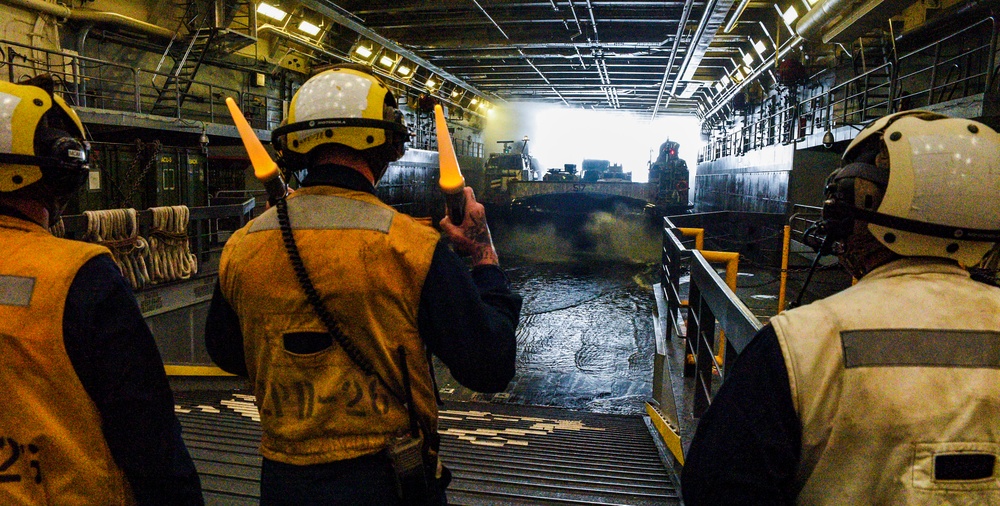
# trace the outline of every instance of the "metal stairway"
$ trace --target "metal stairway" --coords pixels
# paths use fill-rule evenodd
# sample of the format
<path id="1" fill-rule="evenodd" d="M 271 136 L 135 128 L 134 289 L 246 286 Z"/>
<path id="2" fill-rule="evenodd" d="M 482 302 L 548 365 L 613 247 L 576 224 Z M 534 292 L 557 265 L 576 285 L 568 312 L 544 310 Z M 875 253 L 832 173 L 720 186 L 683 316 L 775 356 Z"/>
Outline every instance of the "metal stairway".
<path id="1" fill-rule="evenodd" d="M 508 504 L 519 505 L 625 505 L 679 504 L 678 494 L 663 464 L 643 419 L 638 416 L 607 415 L 573 411 L 557 408 L 466 402 L 447 402 L 441 411 L 439 432 L 442 437 L 442 459 L 454 475 L 448 492 L 449 504 L 462 505 Z M 259 419 L 251 396 L 237 392 L 195 391 L 175 393 L 176 411 L 184 430 L 184 439 L 199 471 L 207 505 L 224 505 L 256 504 L 259 493 Z"/>
<path id="2" fill-rule="evenodd" d="M 186 45 L 182 51 L 174 51 L 175 40 L 171 40 L 160 60 L 160 66 L 168 56 L 173 58 L 174 65 L 162 85 L 157 87 L 157 96 L 150 109 L 152 115 L 177 116 L 186 99 L 190 97 L 190 90 L 197 74 L 206 56 L 211 52 L 231 53 L 256 42 L 256 24 L 253 20 L 254 10 L 251 2 L 231 0 L 215 0 L 215 9 L 209 12 L 204 12 L 200 3 L 188 1 L 184 5 L 184 16 L 180 23 L 187 28 Z"/>

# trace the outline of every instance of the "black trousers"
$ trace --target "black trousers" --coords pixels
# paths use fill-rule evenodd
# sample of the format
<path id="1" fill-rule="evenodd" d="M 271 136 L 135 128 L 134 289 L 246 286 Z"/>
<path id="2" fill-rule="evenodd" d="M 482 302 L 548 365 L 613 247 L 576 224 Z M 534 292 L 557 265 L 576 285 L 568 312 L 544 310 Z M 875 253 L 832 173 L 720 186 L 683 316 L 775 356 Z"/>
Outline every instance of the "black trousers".
<path id="1" fill-rule="evenodd" d="M 287 464 L 263 458 L 260 489 L 260 506 L 317 506 L 338 505 L 407 506 L 396 495 L 395 480 L 389 460 L 383 454 L 373 454 L 352 459 L 322 464 L 303 466 Z M 432 496 L 427 505 L 446 506 L 447 502 L 444 489 L 450 480 L 450 473 L 446 468 L 443 479 L 431 484 Z"/>

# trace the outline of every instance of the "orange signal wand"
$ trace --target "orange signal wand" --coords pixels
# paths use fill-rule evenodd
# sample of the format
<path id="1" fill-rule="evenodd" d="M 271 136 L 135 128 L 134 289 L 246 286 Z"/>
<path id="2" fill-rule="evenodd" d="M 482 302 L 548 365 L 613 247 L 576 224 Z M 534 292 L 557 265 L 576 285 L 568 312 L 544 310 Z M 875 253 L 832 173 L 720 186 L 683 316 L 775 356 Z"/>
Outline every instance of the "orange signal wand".
<path id="1" fill-rule="evenodd" d="M 464 193 L 465 181 L 460 169 L 444 116 L 442 106 L 437 103 L 434 107 L 436 126 L 436 132 L 438 141 L 440 173 L 439 185 L 445 196 L 447 211 L 452 223 L 459 227 L 464 220 L 465 210 L 465 198 Z"/>
<path id="2" fill-rule="evenodd" d="M 287 195 L 287 188 L 276 164 L 267 153 L 263 145 L 252 129 L 232 97 L 226 97 L 226 103 L 252 163 L 256 177 L 264 185 L 269 197 L 269 201 L 273 204 Z"/>

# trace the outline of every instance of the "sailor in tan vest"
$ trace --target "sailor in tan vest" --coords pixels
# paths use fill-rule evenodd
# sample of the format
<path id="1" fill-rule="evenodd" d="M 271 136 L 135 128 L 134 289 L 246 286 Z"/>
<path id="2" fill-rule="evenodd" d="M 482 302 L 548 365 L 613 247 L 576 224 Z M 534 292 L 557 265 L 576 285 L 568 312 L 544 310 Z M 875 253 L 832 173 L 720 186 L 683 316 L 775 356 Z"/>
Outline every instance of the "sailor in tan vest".
<path id="1" fill-rule="evenodd" d="M 840 293 L 775 316 L 746 348 L 700 422 L 681 479 L 686 504 L 985 504 L 1000 504 L 1000 292 L 993 275 L 985 283 L 971 279 L 967 266 L 976 266 L 1000 239 L 1000 135 L 983 123 L 922 111 L 906 111 L 879 119 L 860 132 L 844 153 L 843 165 L 828 178 L 822 227 L 841 263 L 859 282 Z"/>
<path id="2" fill-rule="evenodd" d="M 366 67 L 338 66 L 308 79 L 291 101 L 287 123 L 272 134 L 285 173 L 305 173 L 300 188 L 231 236 L 221 257 L 219 282 L 206 326 L 206 344 L 211 357 L 222 369 L 249 377 L 261 415 L 262 439 L 261 505 L 354 505 L 441 504 L 450 475 L 438 462 L 437 403 L 430 354 L 438 355 L 460 383 L 482 392 L 503 390 L 514 374 L 516 328 L 522 299 L 511 291 L 492 244 L 483 209 L 467 188 L 465 220 L 456 226 L 446 217 L 441 225 L 455 250 L 472 255 L 472 270 L 453 252 L 441 233 L 380 201 L 374 190 L 391 161 L 401 158 L 408 134 L 392 93 Z"/>
<path id="3" fill-rule="evenodd" d="M 203 505 L 199 479 L 180 435 L 180 427 L 173 410 L 173 399 L 155 342 L 142 317 L 133 294 L 105 247 L 51 236 L 48 227 L 58 221 L 66 202 L 87 177 L 89 150 L 79 118 L 52 89 L 52 80 L 41 76 L 22 85 L 0 82 L 0 242 L 4 250 L 0 262 L 0 505 L 115 505 L 136 504 Z"/>

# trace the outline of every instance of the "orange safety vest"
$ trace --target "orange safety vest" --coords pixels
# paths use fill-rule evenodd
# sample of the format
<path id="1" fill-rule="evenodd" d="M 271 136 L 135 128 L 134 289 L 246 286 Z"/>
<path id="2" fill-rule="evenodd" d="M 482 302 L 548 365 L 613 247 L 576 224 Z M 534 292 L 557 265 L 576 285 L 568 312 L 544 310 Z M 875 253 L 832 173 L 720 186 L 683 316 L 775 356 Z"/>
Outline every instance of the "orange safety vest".
<path id="1" fill-rule="evenodd" d="M 263 429 L 261 451 L 266 458 L 298 466 L 350 459 L 382 450 L 410 427 L 407 409 L 387 392 L 374 376 L 366 376 L 337 344 L 318 353 L 298 354 L 285 350 L 284 335 L 297 332 L 326 333 L 325 328 L 304 295 L 282 240 L 274 207 L 232 235 L 223 250 L 219 275 L 221 290 L 239 317 L 250 380 L 254 387 Z M 427 355 L 417 329 L 417 316 L 421 292 L 440 233 L 389 207 L 368 193 L 324 186 L 299 189 L 288 198 L 289 217 L 305 267 L 324 304 L 343 332 L 374 365 L 377 371 L 400 394 L 404 394 L 397 347 L 405 347 L 416 416 L 427 431 L 437 433 L 437 408 Z"/>
<path id="2" fill-rule="evenodd" d="M 100 246 L 56 238 L 35 223 L 0 215 L 0 241 L 5 251 L 0 261 L 0 385 L 0 504 L 7 505 L 122 505 L 134 503 L 132 492 L 124 475 L 113 459 L 102 432 L 99 412 L 80 382 L 65 349 L 63 331 L 63 312 L 69 288 L 79 269 L 90 259 L 110 251 Z"/>

